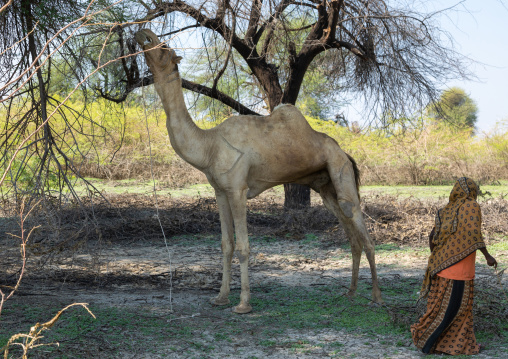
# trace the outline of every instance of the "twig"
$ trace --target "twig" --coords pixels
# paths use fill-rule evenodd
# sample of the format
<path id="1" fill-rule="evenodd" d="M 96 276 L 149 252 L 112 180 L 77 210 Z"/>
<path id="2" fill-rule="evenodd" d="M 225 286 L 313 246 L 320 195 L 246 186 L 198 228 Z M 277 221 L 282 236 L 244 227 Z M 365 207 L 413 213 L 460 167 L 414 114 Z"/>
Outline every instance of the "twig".
<path id="1" fill-rule="evenodd" d="M 21 235 L 19 236 L 8 233 L 8 234 L 21 240 L 20 250 L 21 254 L 22 263 L 17 282 L 8 295 L 6 295 L 0 288 L 0 317 L 2 312 L 5 301 L 12 297 L 19 287 L 25 271 L 27 259 L 26 250 L 26 246 L 29 239 L 33 231 L 40 226 L 36 226 L 32 228 L 25 238 L 25 232 L 24 225 L 27 218 L 30 214 L 33 209 L 38 205 L 39 201 L 24 215 L 25 201 L 23 200 L 22 202 L 19 217 L 20 215 L 20 223 Z"/>
<path id="2" fill-rule="evenodd" d="M 51 345 L 59 345 L 58 343 L 44 344 L 39 344 L 38 341 L 44 337 L 40 334 L 45 330 L 49 330 L 58 320 L 64 311 L 74 306 L 82 306 L 95 320 L 96 318 L 95 316 L 88 307 L 88 303 L 73 303 L 60 310 L 51 320 L 43 324 L 37 323 L 31 328 L 29 333 L 25 334 L 21 333 L 13 335 L 8 341 L 6 345 L 0 350 L 4 352 L 4 359 L 9 359 L 9 347 L 13 345 L 17 345 L 21 347 L 23 351 L 22 358 L 27 359 L 28 358 L 27 354 L 29 350 L 40 346 Z M 14 342 L 18 339 L 23 339 L 22 343 Z"/>
<path id="3" fill-rule="evenodd" d="M 500 271 L 497 270 L 497 268 L 494 268 L 494 269 L 499 286 L 505 297 L 508 303 L 508 296 L 507 292 L 502 283 L 501 279 L 503 275 L 506 268 Z"/>

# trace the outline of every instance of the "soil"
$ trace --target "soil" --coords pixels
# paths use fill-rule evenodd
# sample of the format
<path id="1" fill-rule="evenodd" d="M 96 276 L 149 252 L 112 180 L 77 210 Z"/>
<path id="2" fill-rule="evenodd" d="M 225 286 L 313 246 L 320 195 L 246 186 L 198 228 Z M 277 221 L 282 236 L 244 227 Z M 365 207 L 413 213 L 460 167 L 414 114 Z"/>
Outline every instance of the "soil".
<path id="1" fill-rule="evenodd" d="M 222 258 L 219 235 L 216 228 L 207 236 L 202 234 L 198 240 L 187 232 L 169 234 L 165 244 L 163 237 L 151 235 L 161 227 L 147 229 L 147 237 L 136 231 L 138 237 L 90 241 L 70 256 L 58 256 L 43 265 L 35 257 L 31 258 L 20 288 L 6 306 L 25 305 L 42 306 L 67 305 L 74 302 L 86 303 L 97 306 L 146 310 L 168 318 L 168 325 L 194 322 L 198 328 L 204 317 L 219 326 L 230 321 L 239 323 L 259 314 L 254 306 L 253 313 L 242 316 L 231 313 L 230 306 L 218 308 L 209 305 L 209 299 L 219 292 L 222 269 Z M 130 350 L 102 356 L 94 349 L 88 357 L 93 358 L 109 357 L 126 358 L 167 358 L 170 352 L 172 358 L 203 357 L 208 358 L 316 358 L 327 357 L 350 358 L 423 358 L 407 337 L 399 334 L 374 335 L 346 328 L 342 330 L 321 329 L 313 330 L 288 329 L 281 334 L 286 342 L 301 344 L 296 346 L 260 346 L 256 331 L 250 331 L 246 324 L 244 331 L 227 342 L 215 343 L 214 333 L 207 329 L 201 334 L 202 345 L 211 347 L 205 354 L 194 345 L 169 338 L 155 349 L 141 344 Z M 290 287 L 309 287 L 329 284 L 332 280 L 347 286 L 351 276 L 351 257 L 343 231 L 335 224 L 316 235 L 300 234 L 290 238 L 281 237 L 270 221 L 268 226 L 279 235 L 266 237 L 267 229 L 251 219 L 251 249 L 250 270 L 251 288 Z M 378 272 L 382 284 L 411 277 L 415 283 L 420 283 L 426 263 L 426 256 L 418 252 L 402 252 L 392 257 L 386 253 L 377 256 Z M 19 249 L 4 241 L 0 249 L 3 259 L 0 263 L 0 273 L 4 273 L 2 281 L 12 282 L 19 263 Z M 233 260 L 232 290 L 237 292 L 240 286 L 238 260 Z M 364 255 L 360 271 L 360 281 L 370 283 L 370 271 Z M 492 276 L 488 269 L 481 267 L 477 269 L 478 281 L 492 281 Z M 487 348 L 475 358 L 489 358 L 495 356 L 497 350 Z M 138 216 L 153 217 L 153 211 L 145 214 L 139 209 Z M 418 239 L 407 239 L 406 245 L 415 244 Z M 392 300 L 389 294 L 383 297 L 389 306 Z M 104 343 L 104 353 L 108 353 L 108 343 Z M 3 325 L 15 325 L 4 320 Z"/>

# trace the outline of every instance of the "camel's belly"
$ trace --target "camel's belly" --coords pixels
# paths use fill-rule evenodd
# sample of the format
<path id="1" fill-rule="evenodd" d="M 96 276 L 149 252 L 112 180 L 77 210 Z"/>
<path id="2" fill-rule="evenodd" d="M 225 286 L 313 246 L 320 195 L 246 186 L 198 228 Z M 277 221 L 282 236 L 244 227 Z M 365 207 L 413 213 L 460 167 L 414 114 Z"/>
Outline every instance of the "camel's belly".
<path id="1" fill-rule="evenodd" d="M 313 184 L 317 181 L 320 182 L 329 182 L 329 177 L 328 172 L 324 169 L 324 165 L 316 168 L 309 168 L 305 171 L 293 172 L 286 172 L 282 173 L 278 176 L 275 174 L 268 171 L 264 171 L 265 176 L 261 177 L 260 176 L 252 177 L 247 180 L 248 188 L 247 198 L 250 199 L 255 197 L 264 191 L 275 186 L 283 184 L 294 183 L 309 185 L 314 188 Z"/>

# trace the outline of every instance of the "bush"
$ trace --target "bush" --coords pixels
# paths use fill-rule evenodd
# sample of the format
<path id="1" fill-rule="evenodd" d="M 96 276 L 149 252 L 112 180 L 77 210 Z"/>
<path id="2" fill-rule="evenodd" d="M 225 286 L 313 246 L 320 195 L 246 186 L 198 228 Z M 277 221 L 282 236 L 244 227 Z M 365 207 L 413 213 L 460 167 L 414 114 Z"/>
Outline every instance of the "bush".
<path id="1" fill-rule="evenodd" d="M 394 128 L 389 132 L 375 129 L 361 131 L 357 128 L 342 127 L 332 122 L 308 117 L 309 124 L 316 130 L 327 134 L 338 141 L 343 150 L 355 158 L 362 173 L 362 184 L 403 185 L 451 184 L 457 177 L 466 176 L 474 178 L 482 184 L 508 179 L 508 131 L 497 130 L 493 135 L 481 138 L 473 136 L 471 130 L 451 130 L 445 126 L 432 123 L 424 123 L 419 127 L 410 129 Z M 61 142 L 75 144 L 62 150 L 79 154 L 72 157 L 82 176 L 116 180 L 132 178 L 137 179 L 149 179 L 153 170 L 155 178 L 171 187 L 207 182 L 205 176 L 179 158 L 171 147 L 165 124 L 165 115 L 156 99 L 146 111 L 140 104 L 133 102 L 119 105 L 100 100 L 85 108 L 78 98 L 68 102 L 63 115 L 68 117 L 86 110 L 88 116 L 93 119 L 86 127 L 68 134 L 69 138 Z M 197 124 L 203 128 L 212 128 L 222 121 L 202 121 Z M 20 179 L 29 186 L 33 178 L 32 173 L 21 174 Z M 62 117 L 55 117 L 51 125 L 56 128 L 65 124 Z M 20 165 L 18 159 L 11 171 L 15 173 Z"/>

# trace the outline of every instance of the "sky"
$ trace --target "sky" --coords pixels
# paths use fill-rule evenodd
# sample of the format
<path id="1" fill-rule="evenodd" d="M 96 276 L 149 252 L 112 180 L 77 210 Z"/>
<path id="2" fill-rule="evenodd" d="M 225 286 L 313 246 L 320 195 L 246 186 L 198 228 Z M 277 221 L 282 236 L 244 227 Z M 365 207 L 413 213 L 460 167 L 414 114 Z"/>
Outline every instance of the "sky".
<path id="1" fill-rule="evenodd" d="M 463 88 L 476 103 L 479 109 L 477 127 L 480 132 L 491 132 L 499 121 L 505 120 L 505 127 L 508 127 L 508 1 L 494 0 L 467 0 L 462 2 L 455 8 L 459 11 L 448 14 L 448 18 L 443 18 L 442 25 L 446 30 L 450 32 L 456 41 L 458 51 L 478 62 L 470 68 L 479 79 L 475 81 L 453 81 L 446 85 L 451 87 L 456 86 Z M 456 1 L 433 1 L 439 6 L 446 7 L 459 3 Z"/>

